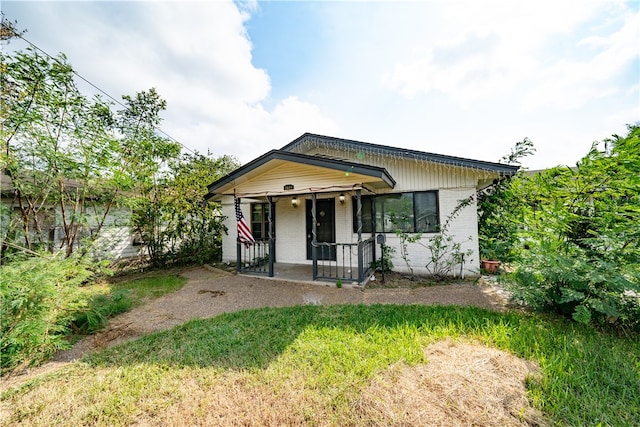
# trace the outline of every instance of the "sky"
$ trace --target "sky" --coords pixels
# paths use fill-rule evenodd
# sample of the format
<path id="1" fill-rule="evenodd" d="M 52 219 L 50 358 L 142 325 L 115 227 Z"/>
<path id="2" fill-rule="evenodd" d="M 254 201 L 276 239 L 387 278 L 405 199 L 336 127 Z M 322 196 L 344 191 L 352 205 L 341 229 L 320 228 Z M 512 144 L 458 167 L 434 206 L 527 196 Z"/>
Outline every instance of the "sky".
<path id="1" fill-rule="evenodd" d="M 626 131 L 626 125 L 640 122 L 640 2 L 611 0 L 517 0 L 474 0 L 283 2 L 234 2 L 230 1 L 166 2 L 1 1 L 0 7 L 5 17 L 27 31 L 23 37 L 51 55 L 65 54 L 77 73 L 116 99 L 154 87 L 168 103 L 160 129 L 193 151 L 236 157 L 244 164 L 272 149 L 278 149 L 306 132 L 486 161 L 497 161 L 526 136 L 538 150 L 522 164 L 531 169 L 575 164 L 595 142 Z M 16 39 L 2 49 L 23 50 L 28 44 Z M 85 95 L 96 91 L 79 81 Z"/>

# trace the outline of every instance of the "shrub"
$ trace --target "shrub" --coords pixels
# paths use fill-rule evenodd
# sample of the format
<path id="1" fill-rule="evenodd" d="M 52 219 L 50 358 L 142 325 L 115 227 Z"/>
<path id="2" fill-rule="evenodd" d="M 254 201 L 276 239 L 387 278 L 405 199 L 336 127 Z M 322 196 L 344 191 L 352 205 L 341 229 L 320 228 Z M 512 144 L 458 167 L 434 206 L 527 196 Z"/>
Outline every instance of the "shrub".
<path id="1" fill-rule="evenodd" d="M 0 282 L 0 293 L 1 297 L 0 312 L 0 368 L 2 372 L 9 370 L 36 365 L 51 356 L 56 350 L 67 348 L 70 344 L 63 338 L 68 334 L 71 323 L 76 313 L 89 307 L 90 294 L 80 286 L 94 275 L 93 269 L 85 262 L 73 257 L 65 259 L 61 257 L 33 257 L 14 261 L 1 267 Z"/>
<path id="2" fill-rule="evenodd" d="M 381 253 L 380 257 L 372 262 L 371 265 L 372 268 L 377 271 L 383 271 L 381 270 L 389 271 L 393 270 L 394 266 L 392 261 L 397 249 L 382 242 L 381 247 Z"/>
<path id="3" fill-rule="evenodd" d="M 516 270 L 514 275 L 516 296 L 536 309 L 559 313 L 585 324 L 614 325 L 627 330 L 639 330 L 640 298 L 640 203 L 640 126 L 631 126 L 626 137 L 615 136 L 605 141 L 602 150 L 595 143 L 588 154 L 578 163 L 576 168 L 558 167 L 536 174 L 531 179 L 517 179 L 512 187 L 517 192 L 524 213 L 523 222 L 519 225 L 518 236 L 525 244 L 527 249 L 521 249 L 514 264 Z"/>

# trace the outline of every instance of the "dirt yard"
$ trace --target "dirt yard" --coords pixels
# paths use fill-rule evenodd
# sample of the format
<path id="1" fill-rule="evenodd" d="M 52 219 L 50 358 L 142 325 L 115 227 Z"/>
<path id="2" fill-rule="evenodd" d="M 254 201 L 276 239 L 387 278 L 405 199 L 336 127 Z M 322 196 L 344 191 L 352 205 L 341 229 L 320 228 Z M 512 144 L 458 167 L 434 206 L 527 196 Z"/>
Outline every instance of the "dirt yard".
<path id="1" fill-rule="evenodd" d="M 320 283 L 316 284 L 290 282 L 239 275 L 211 267 L 185 269 L 180 274 L 189 280 L 184 287 L 176 292 L 151 301 L 111 320 L 104 331 L 81 340 L 72 349 L 58 353 L 53 362 L 67 362 L 80 358 L 86 353 L 108 347 L 155 331 L 167 329 L 195 318 L 209 318 L 223 313 L 262 307 L 279 307 L 299 305 L 366 304 L 425 304 L 475 306 L 497 310 L 505 309 L 505 301 L 496 287 L 469 283 L 434 286 L 420 286 L 420 281 L 412 281 L 400 275 L 389 274 L 386 287 L 378 281 L 363 289 L 350 287 L 337 288 L 333 285 Z"/>

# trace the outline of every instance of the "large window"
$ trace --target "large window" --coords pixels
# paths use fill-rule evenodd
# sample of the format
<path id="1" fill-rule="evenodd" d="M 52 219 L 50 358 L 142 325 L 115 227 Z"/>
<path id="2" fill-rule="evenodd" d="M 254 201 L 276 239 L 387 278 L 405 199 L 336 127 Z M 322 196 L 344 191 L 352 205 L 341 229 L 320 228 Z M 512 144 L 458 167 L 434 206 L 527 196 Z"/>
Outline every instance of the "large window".
<path id="1" fill-rule="evenodd" d="M 396 228 L 408 232 L 435 232 L 439 230 L 438 197 L 437 191 L 428 191 L 426 192 L 398 193 L 374 196 L 362 196 L 362 231 L 368 233 L 373 232 L 395 232 Z M 353 223 L 354 232 L 357 232 L 357 203 L 354 197 L 353 210 Z"/>
<path id="2" fill-rule="evenodd" d="M 251 206 L 251 227 L 253 236 L 255 240 L 259 240 L 268 239 L 269 224 L 268 220 L 269 212 L 269 203 L 252 203 Z M 274 211 L 273 220 L 275 223 L 275 213 Z"/>

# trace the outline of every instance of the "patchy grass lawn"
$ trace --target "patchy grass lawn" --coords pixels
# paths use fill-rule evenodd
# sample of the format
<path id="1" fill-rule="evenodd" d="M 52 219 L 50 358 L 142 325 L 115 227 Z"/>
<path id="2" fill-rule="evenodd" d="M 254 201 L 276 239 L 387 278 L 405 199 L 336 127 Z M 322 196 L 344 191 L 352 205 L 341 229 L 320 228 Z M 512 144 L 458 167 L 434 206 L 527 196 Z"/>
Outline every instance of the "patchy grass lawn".
<path id="1" fill-rule="evenodd" d="M 477 308 L 381 305 L 303 306 L 289 308 L 249 310 L 191 322 L 100 352 L 47 376 L 37 378 L 1 393 L 0 422 L 4 425 L 422 425 L 427 424 L 466 425 L 479 421 L 487 425 L 529 425 L 540 423 L 567 425 L 640 425 L 640 341 L 633 339 L 603 334 L 575 324 L 539 316 L 516 313 L 498 313 Z"/>
<path id="2" fill-rule="evenodd" d="M 92 334 L 105 327 L 109 318 L 121 313 L 128 311 L 150 299 L 154 299 L 182 288 L 188 279 L 174 275 L 146 275 L 138 278 L 120 280 L 114 283 L 104 282 L 90 286 L 88 292 L 93 292 L 88 309 L 74 316 L 74 330 L 81 334 Z"/>

